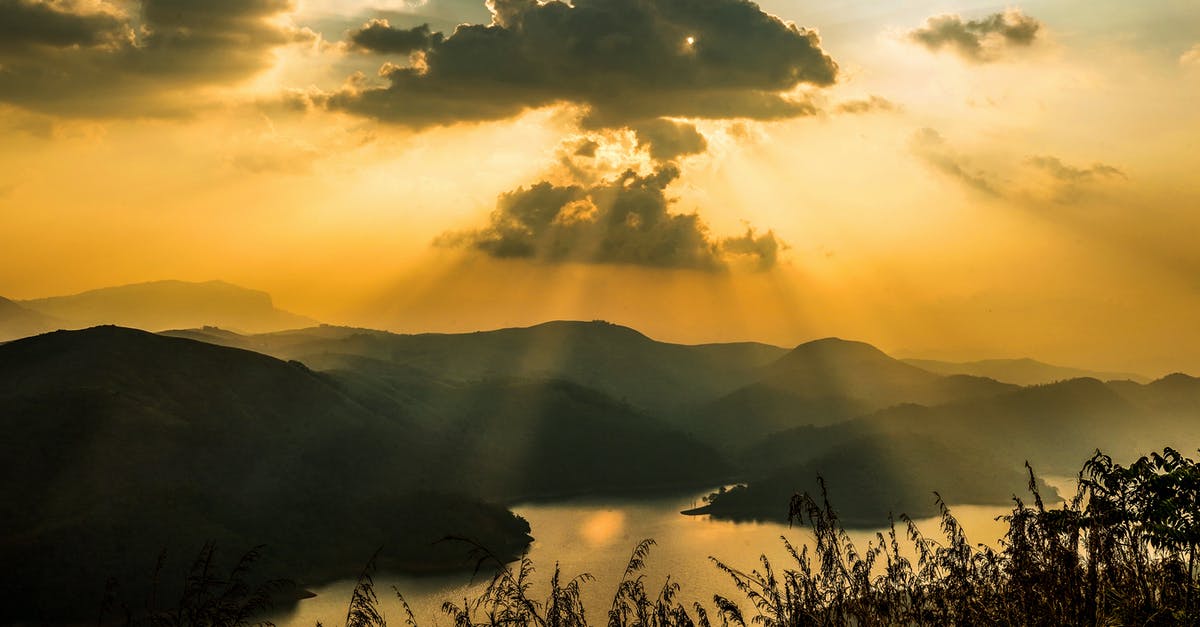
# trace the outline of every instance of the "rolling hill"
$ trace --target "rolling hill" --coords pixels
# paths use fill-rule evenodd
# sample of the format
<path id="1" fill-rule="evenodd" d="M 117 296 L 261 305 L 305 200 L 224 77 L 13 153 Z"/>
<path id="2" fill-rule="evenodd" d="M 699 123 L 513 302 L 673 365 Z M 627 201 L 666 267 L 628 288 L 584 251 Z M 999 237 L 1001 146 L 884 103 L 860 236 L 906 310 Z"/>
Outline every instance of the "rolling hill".
<path id="1" fill-rule="evenodd" d="M 277 559 L 271 567 L 303 581 L 317 582 L 353 571 L 387 538 L 381 565 L 440 570 L 464 565 L 462 549 L 431 543 L 450 533 L 475 537 L 502 551 L 516 552 L 527 543 L 528 525 L 505 510 L 468 497 L 416 495 L 444 475 L 429 438 L 399 412 L 385 417 L 365 408 L 325 375 L 263 355 L 111 326 L 80 331 L 61 331 L 0 345 L 0 484 L 6 497 L 0 507 L 0 562 L 26 565 L 0 574 L 0 587 L 8 591 L 0 622 L 95 612 L 105 580 L 147 581 L 160 550 L 187 559 L 207 541 L 238 551 L 266 542 Z"/>
<path id="2" fill-rule="evenodd" d="M 756 343 L 681 345 L 655 341 L 630 328 L 603 322 L 577 322 L 557 321 L 530 327 L 460 334 L 428 334 L 406 335 L 360 329 L 326 326 L 231 339 L 227 336 L 211 338 L 216 343 L 241 345 L 285 359 L 316 363 L 332 354 L 365 357 L 424 371 L 445 381 L 472 382 L 491 379 L 564 380 L 592 388 L 664 417 L 681 405 L 703 402 L 754 380 L 761 368 L 787 352 L 782 348 Z"/>
<path id="3" fill-rule="evenodd" d="M 425 571 L 464 567 L 464 547 L 433 542 L 447 535 L 470 536 L 503 555 L 515 555 L 529 541 L 527 524 L 492 502 L 598 493 L 628 494 L 652 489 L 698 487 L 727 479 L 730 471 L 712 450 L 610 395 L 562 380 L 447 381 L 411 367 L 357 356 L 331 356 L 325 372 L 255 352 L 112 326 L 50 333 L 0 345 L 0 483 L 6 498 L 0 506 L 0 561 L 32 565 L 0 575 L 0 585 L 25 599 L 0 611 L 0 622 L 39 615 L 65 589 L 82 591 L 60 611 L 95 610 L 105 579 L 147 580 L 157 554 L 166 547 L 173 556 L 192 555 L 205 541 L 240 550 L 266 542 L 276 558 L 272 568 L 309 583 L 355 571 L 380 543 L 388 547 L 379 560 L 380 568 Z M 209 330 L 208 334 L 234 341 L 235 336 Z"/>
<path id="4" fill-rule="evenodd" d="M 1128 382 L 1105 383 L 1087 378 L 1017 389 L 1001 395 L 928 407 L 912 404 L 896 406 L 835 425 L 798 427 L 766 435 L 739 456 L 740 467 L 751 476 L 760 476 L 787 465 L 814 458 L 843 443 L 867 435 L 920 434 L 950 446 L 984 450 L 999 459 L 1029 460 L 1040 473 L 1073 474 L 1097 448 L 1120 458 L 1167 445 L 1182 450 L 1194 450 L 1200 441 L 1200 380 L 1184 375 L 1173 375 L 1145 385 Z"/>
<path id="5" fill-rule="evenodd" d="M 1047 384 L 1078 378 L 1095 378 L 1103 381 L 1122 380 L 1129 380 L 1141 383 L 1149 382 L 1147 378 L 1133 373 L 1095 371 L 1054 365 L 1027 358 L 1020 359 L 995 359 L 964 362 L 952 362 L 922 359 L 903 359 L 906 363 L 931 372 L 946 375 L 967 375 L 990 378 L 999 381 L 1023 386 Z"/>
<path id="6" fill-rule="evenodd" d="M 0 342 L 7 341 L 38 334 L 61 328 L 65 326 L 63 322 L 55 318 L 24 307 L 8 299 L 0 297 Z"/>
<path id="7" fill-rule="evenodd" d="M 914 519 L 938 514 L 934 491 L 938 492 L 948 504 L 995 504 L 1007 502 L 1013 494 L 1022 493 L 1029 479 L 1020 464 L 1001 462 L 984 450 L 944 445 L 929 436 L 900 433 L 886 435 L 872 434 L 851 439 L 830 448 L 812 459 L 780 468 L 748 484 L 709 496 L 707 505 L 688 512 L 726 519 L 787 521 L 789 499 L 794 494 L 808 492 L 820 505 L 822 497 L 817 477 L 824 479 L 832 502 L 842 522 L 851 526 L 878 526 L 887 524 L 889 515 L 906 514 Z M 1058 493 L 1043 483 L 1039 489 L 1044 498 L 1051 501 Z"/>
<path id="8" fill-rule="evenodd" d="M 937 375 L 894 359 L 868 344 L 831 338 L 804 343 L 759 371 L 757 381 L 695 409 L 692 425 L 693 432 L 704 440 L 721 446 L 722 450 L 735 451 L 769 433 L 808 424 L 821 426 L 844 421 L 869 412 L 905 403 L 935 405 L 961 400 L 986 398 L 1012 391 L 1017 387 L 978 377 Z"/>

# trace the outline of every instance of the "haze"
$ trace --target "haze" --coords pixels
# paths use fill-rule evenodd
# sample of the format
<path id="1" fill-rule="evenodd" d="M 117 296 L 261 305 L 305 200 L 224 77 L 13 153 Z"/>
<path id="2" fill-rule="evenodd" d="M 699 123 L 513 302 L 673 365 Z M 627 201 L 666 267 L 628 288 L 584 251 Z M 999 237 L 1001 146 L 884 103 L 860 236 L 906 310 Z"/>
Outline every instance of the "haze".
<path id="1" fill-rule="evenodd" d="M 1027 355 L 1081 367 L 1143 372 L 1200 371 L 1199 213 L 1200 51 L 1200 7 L 1184 2 L 913 2 L 891 8 L 872 3 L 764 1 L 762 10 L 788 23 L 758 20 L 752 6 L 728 0 L 726 18 L 692 15 L 678 7 L 651 14 L 626 1 L 618 12 L 640 29 L 625 58 L 603 53 L 608 32 L 585 20 L 550 22 L 552 7 L 497 1 L 265 2 L 173 12 L 158 2 L 16 0 L 0 4 L 5 44 L 0 50 L 0 294 L 20 301 L 159 279 L 225 280 L 271 293 L 279 307 L 326 322 L 403 331 L 463 331 L 568 319 L 608 319 L 672 342 L 755 340 L 786 346 L 828 335 L 861 338 L 899 356 L 964 360 Z M 504 51 L 470 47 L 460 23 L 501 25 L 525 37 Z M 521 218 L 525 206 L 554 212 L 542 223 Z M 555 64 L 529 53 L 555 48 Z M 607 9 L 579 0 L 576 13 Z M 568 35 L 588 43 L 570 49 Z"/>

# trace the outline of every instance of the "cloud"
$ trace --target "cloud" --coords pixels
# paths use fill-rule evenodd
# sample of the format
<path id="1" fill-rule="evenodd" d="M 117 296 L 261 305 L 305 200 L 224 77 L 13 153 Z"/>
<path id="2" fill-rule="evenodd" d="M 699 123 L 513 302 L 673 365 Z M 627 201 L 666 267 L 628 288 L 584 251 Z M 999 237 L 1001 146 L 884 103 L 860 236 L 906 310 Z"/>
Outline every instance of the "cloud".
<path id="1" fill-rule="evenodd" d="M 1128 178 L 1123 171 L 1113 166 L 1097 162 L 1086 168 L 1072 166 L 1053 156 L 1033 156 L 1026 160 L 1026 164 L 1040 171 L 1051 180 L 1050 196 L 1054 201 L 1062 203 L 1072 203 L 1081 200 L 1090 189 L 1099 183 Z"/>
<path id="2" fill-rule="evenodd" d="M 640 145 L 648 148 L 651 158 L 657 161 L 670 161 L 682 156 L 703 153 L 707 148 L 707 140 L 692 124 L 677 122 L 665 119 L 655 119 L 636 123 L 632 127 Z"/>
<path id="3" fill-rule="evenodd" d="M 769 270 L 777 264 L 779 251 L 785 247 L 781 241 L 776 238 L 772 230 L 762 235 L 756 235 L 754 229 L 747 227 L 746 233 L 741 236 L 726 238 L 720 241 L 720 248 L 726 255 L 743 257 L 753 260 L 756 267 L 761 270 Z"/>
<path id="4" fill-rule="evenodd" d="M 1001 196 L 999 189 L 991 180 L 991 176 L 981 170 L 970 170 L 968 159 L 954 151 L 937 131 L 930 128 L 922 128 L 915 133 L 910 141 L 910 146 L 913 152 L 929 165 L 946 175 L 956 179 L 974 189 L 990 196 Z"/>
<path id="5" fill-rule="evenodd" d="M 593 139 L 586 138 L 578 142 L 572 154 L 574 156 L 592 158 L 596 157 L 597 151 L 600 147 L 600 143 Z"/>
<path id="6" fill-rule="evenodd" d="M 1194 45 L 1180 56 L 1179 61 L 1180 65 L 1187 67 L 1200 67 L 1200 43 Z"/>
<path id="7" fill-rule="evenodd" d="M 835 111 L 839 113 L 854 114 L 861 114 L 873 112 L 891 112 L 899 109 L 898 105 L 887 99 L 876 95 L 872 95 L 865 99 L 853 100 L 845 101 L 837 105 Z"/>
<path id="8" fill-rule="evenodd" d="M 353 47 L 361 51 L 385 54 L 407 54 L 428 49 L 443 39 L 443 34 L 431 32 L 428 23 L 407 29 L 392 28 L 387 19 L 374 19 L 352 33 L 350 40 Z"/>
<path id="9" fill-rule="evenodd" d="M 121 16 L 112 12 L 97 10 L 85 13 L 68 12 L 63 5 L 29 0 L 0 0 L 0 51 L 29 53 L 40 47 L 52 48 L 89 47 L 118 44 L 121 39 L 132 35 Z"/>
<path id="10" fill-rule="evenodd" d="M 825 86 L 834 83 L 838 67 L 822 49 L 817 34 L 765 13 L 750 0 L 582 0 L 572 1 L 488 0 L 493 16 L 491 24 L 461 25 L 449 36 L 431 35 L 425 48 L 410 52 L 407 45 L 397 49 L 413 55 L 407 65 L 384 65 L 382 85 L 352 84 L 342 90 L 313 97 L 320 105 L 413 127 L 510 118 L 527 109 L 563 102 L 586 108 L 585 127 L 614 128 L 661 117 L 775 119 L 814 113 L 812 103 L 793 92 L 802 85 Z M 409 44 L 423 32 L 399 30 L 373 21 L 350 35 L 357 45 L 380 52 L 393 39 Z"/>
<path id="11" fill-rule="evenodd" d="M 1016 9 L 993 14 L 979 20 L 964 21 L 959 15 L 947 14 L 927 18 L 924 26 L 908 33 L 908 38 L 934 52 L 947 48 L 971 62 L 988 62 L 996 60 L 1009 48 L 1031 46 L 1036 40 L 1041 28 L 1040 22 Z"/>
<path id="12" fill-rule="evenodd" d="M 292 9 L 290 0 L 141 0 L 134 2 L 70 2 L 43 0 L 0 0 L 0 100 L 34 110 L 86 117 L 158 115 L 166 113 L 172 98 L 180 99 L 180 92 L 199 86 L 227 84 L 253 75 L 273 62 L 272 49 L 292 42 L 310 40 L 313 34 L 287 25 L 276 18 Z"/>
<path id="13" fill-rule="evenodd" d="M 1102 163 L 1096 163 L 1087 168 L 1081 168 L 1068 165 L 1055 156 L 1034 156 L 1027 160 L 1028 164 L 1037 168 L 1048 174 L 1052 177 L 1064 183 L 1081 183 L 1103 178 L 1127 178 L 1125 174 L 1118 168 Z"/>
<path id="14" fill-rule="evenodd" d="M 523 258 L 555 263 L 623 264 L 665 268 L 682 268 L 716 272 L 727 268 L 730 261 L 746 258 L 761 270 L 774 267 L 781 244 L 772 232 L 757 236 L 752 230 L 739 237 L 716 239 L 709 236 L 707 225 L 695 214 L 670 213 L 671 202 L 664 189 L 679 176 L 679 170 L 669 163 L 644 176 L 631 171 L 593 185 L 556 185 L 545 181 L 501 195 L 487 225 L 483 229 L 443 235 L 437 244 L 474 249 L 496 258 Z"/>

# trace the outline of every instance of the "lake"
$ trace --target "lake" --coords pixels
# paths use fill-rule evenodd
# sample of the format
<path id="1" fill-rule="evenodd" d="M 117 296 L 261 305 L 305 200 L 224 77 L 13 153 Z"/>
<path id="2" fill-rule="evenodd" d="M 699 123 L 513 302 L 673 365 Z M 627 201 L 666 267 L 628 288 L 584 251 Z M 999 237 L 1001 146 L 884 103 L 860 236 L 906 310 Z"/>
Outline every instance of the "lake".
<path id="1" fill-rule="evenodd" d="M 715 618 L 712 600 L 714 592 L 738 601 L 746 612 L 750 609 L 728 579 L 709 559 L 710 555 L 744 572 L 759 566 L 758 557 L 764 553 L 778 571 L 794 566 L 779 538 L 784 535 L 798 548 L 812 542 L 809 528 L 770 523 L 740 523 L 712 520 L 705 516 L 683 516 L 679 512 L 700 503 L 698 494 L 633 500 L 587 498 L 514 506 L 514 511 L 529 521 L 535 539 L 529 552 L 536 569 L 532 598 L 541 601 L 547 595 L 549 579 L 557 561 L 566 579 L 585 572 L 596 578 L 584 585 L 582 596 L 590 620 L 601 625 L 634 546 L 644 538 L 653 538 L 657 544 L 650 552 L 645 572 L 647 588 L 656 594 L 669 574 L 682 585 L 678 599 L 690 608 L 693 601 L 701 601 Z M 479 576 L 475 581 L 467 574 L 424 577 L 381 574 L 375 579 L 383 613 L 391 625 L 403 626 L 405 614 L 393 591 L 393 585 L 404 594 L 422 627 L 453 624 L 440 608 L 447 599 L 461 605 L 464 595 L 471 596 L 487 583 Z M 313 589 L 317 597 L 303 601 L 292 611 L 271 617 L 276 624 L 288 627 L 343 624 L 354 581 L 346 580 Z M 1011 510 L 1006 506 L 958 506 L 950 507 L 972 543 L 995 546 L 1008 527 L 995 519 Z M 851 530 L 852 538 L 861 552 L 881 529 Z M 925 535 L 942 541 L 938 519 L 922 519 L 915 522 Z"/>

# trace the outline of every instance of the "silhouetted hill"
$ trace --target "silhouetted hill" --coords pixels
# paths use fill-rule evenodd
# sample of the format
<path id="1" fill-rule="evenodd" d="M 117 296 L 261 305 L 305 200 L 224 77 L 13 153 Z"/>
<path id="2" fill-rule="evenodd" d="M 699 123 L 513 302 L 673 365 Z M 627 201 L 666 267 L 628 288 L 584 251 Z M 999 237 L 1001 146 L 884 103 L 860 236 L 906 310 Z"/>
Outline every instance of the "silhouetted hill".
<path id="1" fill-rule="evenodd" d="M 0 345 L 0 481 L 5 497 L 0 512 L 0 563 L 24 565 L 0 573 L 0 587 L 7 592 L 0 621 L 94 613 L 107 577 L 146 582 L 158 553 L 166 547 L 174 557 L 191 557 L 205 540 L 239 549 L 267 542 L 281 572 L 313 583 L 352 572 L 380 543 L 387 546 L 380 565 L 418 569 L 463 567 L 463 548 L 430 544 L 449 533 L 474 537 L 502 551 L 515 551 L 526 542 L 527 524 L 502 508 L 462 497 L 414 495 L 446 477 L 431 437 L 399 410 L 383 417 L 349 396 L 333 378 L 264 355 L 113 327 L 61 331 Z"/>
<path id="2" fill-rule="evenodd" d="M 0 297 L 0 342 L 6 341 L 43 333 L 63 327 L 63 323 L 55 318 L 21 306 L 6 298 Z"/>
<path id="3" fill-rule="evenodd" d="M 865 435 L 921 434 L 952 447 L 966 447 L 987 450 L 1000 459 L 1029 460 L 1040 473 L 1076 473 L 1081 462 L 1098 448 L 1119 457 L 1166 444 L 1182 450 L 1192 449 L 1200 438 L 1200 381 L 1184 375 L 1176 375 L 1145 385 L 1128 382 L 1109 384 L 1087 378 L 1022 388 L 999 396 L 928 407 L 910 404 L 893 407 L 843 423 L 821 427 L 801 427 L 770 434 L 745 451 L 740 458 L 744 469 L 753 476 L 802 460 L 811 459 L 840 444 Z"/>
<path id="4" fill-rule="evenodd" d="M 507 499 L 562 496 L 587 493 L 631 494 L 647 490 L 706 487 L 728 479 L 731 471 L 712 449 L 626 404 L 618 402 L 605 394 L 568 381 L 511 382 L 495 381 L 469 385 L 434 399 L 429 428 L 439 427 L 461 447 L 460 472 L 473 477 L 482 494 L 503 495 Z"/>
<path id="5" fill-rule="evenodd" d="M 353 396 L 384 415 L 395 407 L 404 407 L 436 441 L 445 443 L 447 459 L 453 459 L 453 473 L 469 482 L 471 492 L 506 501 L 590 493 L 630 494 L 655 489 L 708 486 L 727 479 L 731 470 L 713 450 L 643 412 L 604 393 L 564 380 L 493 379 L 466 383 L 436 378 L 418 368 L 352 355 L 326 354 L 309 358 Z"/>
<path id="6" fill-rule="evenodd" d="M 757 381 L 696 409 L 691 429 L 706 441 L 720 444 L 727 450 L 735 450 L 769 433 L 806 424 L 825 425 L 843 421 L 869 412 L 903 403 L 934 405 L 960 400 L 985 398 L 1012 391 L 1017 387 L 978 377 L 937 375 L 893 359 L 869 344 L 832 338 L 804 343 L 761 370 Z"/>
<path id="7" fill-rule="evenodd" d="M 255 349 L 281 358 L 312 362 L 326 354 L 355 355 L 423 370 L 436 378 L 467 383 L 497 378 L 538 380 L 561 379 L 589 387 L 663 416 L 682 404 L 708 400 L 753 380 L 760 368 L 786 352 L 781 348 L 753 343 L 682 345 L 657 342 L 629 328 L 602 322 L 550 322 L 532 327 L 459 334 L 427 334 L 405 335 L 359 329 L 320 327 L 252 336 L 248 339 Z"/>
<path id="8" fill-rule="evenodd" d="M 960 374 L 991 378 L 1003 382 L 1024 386 L 1044 384 L 1079 378 L 1095 378 L 1103 381 L 1120 380 L 1129 380 L 1141 383 L 1147 382 L 1147 378 L 1137 374 L 1129 373 L 1096 371 L 1053 365 L 1027 358 L 1020 359 L 996 359 L 965 362 L 951 362 L 921 359 L 903 359 L 905 363 L 937 374 L 950 375 Z"/>
<path id="9" fill-rule="evenodd" d="M 431 570 L 461 566 L 465 547 L 431 542 L 449 534 L 472 537 L 501 552 L 516 552 L 527 540 L 528 527 L 503 508 L 479 502 L 599 493 L 630 494 L 648 490 L 706 486 L 729 478 L 730 471 L 712 450 L 609 394 L 563 380 L 491 379 L 468 382 L 437 377 L 420 367 L 353 354 L 318 353 L 310 359 L 324 372 L 252 351 L 110 326 L 45 334 L 0 345 L 0 483 L 6 498 L 0 510 L 0 561 L 32 565 L 0 576 L 0 582 L 29 601 L 6 609 L 13 618 L 67 589 L 101 586 L 110 575 L 143 582 L 162 547 L 177 555 L 192 555 L 205 540 L 240 548 L 267 542 L 288 575 L 310 582 L 355 571 L 379 543 L 388 546 L 380 567 Z M 249 347 L 261 338 L 202 328 L 174 333 Z M 311 334 L 356 341 L 374 336 L 321 328 Z M 79 607 L 95 610 L 100 588 L 79 595 Z M 80 554 L 90 558 L 71 572 L 58 567 Z M 298 337 L 283 333 L 271 341 L 289 343 Z"/>
<path id="10" fill-rule="evenodd" d="M 807 492 L 821 502 L 818 475 L 825 479 L 830 498 L 843 523 L 853 526 L 876 526 L 887 523 L 888 515 L 906 514 L 914 518 L 932 516 L 938 513 L 933 491 L 937 491 L 948 504 L 1006 504 L 1013 494 L 1022 492 L 1028 480 L 1023 468 L 1016 464 L 999 462 L 985 451 L 943 444 L 926 435 L 896 433 L 858 437 L 832 447 L 813 459 L 779 469 L 760 479 L 708 497 L 708 505 L 689 512 L 737 520 L 761 520 L 786 521 L 789 498 L 796 493 Z M 1040 488 L 1044 498 L 1051 500 L 1057 493 L 1043 483 Z"/>
<path id="11" fill-rule="evenodd" d="M 154 331 L 158 330 L 213 325 L 245 332 L 261 332 L 310 326 L 314 323 L 312 319 L 276 309 L 267 293 L 244 288 L 219 281 L 196 283 L 177 281 L 158 281 L 92 290 L 78 294 L 22 301 L 21 306 L 61 319 L 76 328 L 112 324 Z"/>

